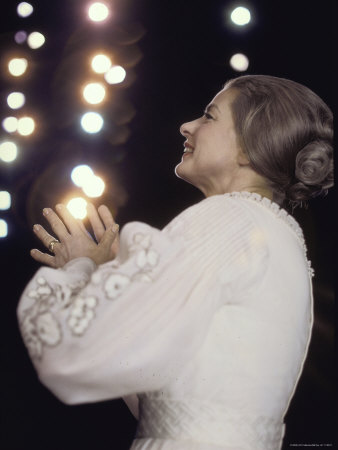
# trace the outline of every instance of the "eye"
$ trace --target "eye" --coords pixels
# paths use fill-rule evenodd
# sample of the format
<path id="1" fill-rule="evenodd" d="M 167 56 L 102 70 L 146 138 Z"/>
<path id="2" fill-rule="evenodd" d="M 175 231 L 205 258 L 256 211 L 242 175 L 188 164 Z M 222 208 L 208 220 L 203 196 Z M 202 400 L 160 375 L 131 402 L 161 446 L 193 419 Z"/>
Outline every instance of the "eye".
<path id="1" fill-rule="evenodd" d="M 213 118 L 209 113 L 205 111 L 203 115 L 207 120 L 212 120 Z"/>

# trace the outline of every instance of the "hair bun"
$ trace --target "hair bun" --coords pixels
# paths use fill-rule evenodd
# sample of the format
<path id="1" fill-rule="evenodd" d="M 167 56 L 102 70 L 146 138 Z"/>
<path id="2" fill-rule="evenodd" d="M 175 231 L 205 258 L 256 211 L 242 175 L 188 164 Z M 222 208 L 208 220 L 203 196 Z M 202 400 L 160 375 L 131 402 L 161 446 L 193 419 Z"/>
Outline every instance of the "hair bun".
<path id="1" fill-rule="evenodd" d="M 314 141 L 308 144 L 299 151 L 296 157 L 295 171 L 296 183 L 290 186 L 287 191 L 286 196 L 289 200 L 298 202 L 301 201 L 305 201 L 316 196 L 327 193 L 327 189 L 333 186 L 333 170 L 332 147 L 329 142 L 322 140 L 324 141 Z"/>

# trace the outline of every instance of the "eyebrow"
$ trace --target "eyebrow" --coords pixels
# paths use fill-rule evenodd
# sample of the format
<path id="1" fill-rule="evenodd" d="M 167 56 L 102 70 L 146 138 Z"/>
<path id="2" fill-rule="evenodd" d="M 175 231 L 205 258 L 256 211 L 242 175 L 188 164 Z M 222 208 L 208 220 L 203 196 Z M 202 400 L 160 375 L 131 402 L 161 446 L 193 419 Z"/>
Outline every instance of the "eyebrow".
<path id="1" fill-rule="evenodd" d="M 218 110 L 220 113 L 220 110 L 217 105 L 212 103 L 212 104 L 207 105 L 206 109 L 205 110 L 207 113 L 210 109 L 214 108 Z"/>

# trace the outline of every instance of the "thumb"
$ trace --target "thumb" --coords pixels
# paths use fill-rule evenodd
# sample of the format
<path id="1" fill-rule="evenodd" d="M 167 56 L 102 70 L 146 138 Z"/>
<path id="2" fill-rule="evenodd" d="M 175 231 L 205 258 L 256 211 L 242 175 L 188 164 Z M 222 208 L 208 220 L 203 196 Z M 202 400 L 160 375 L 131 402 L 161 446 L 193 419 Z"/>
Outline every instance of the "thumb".
<path id="1" fill-rule="evenodd" d="M 112 227 L 106 229 L 98 245 L 100 247 L 106 247 L 110 248 L 116 238 L 118 234 L 119 229 L 119 225 L 118 224 L 114 224 Z"/>

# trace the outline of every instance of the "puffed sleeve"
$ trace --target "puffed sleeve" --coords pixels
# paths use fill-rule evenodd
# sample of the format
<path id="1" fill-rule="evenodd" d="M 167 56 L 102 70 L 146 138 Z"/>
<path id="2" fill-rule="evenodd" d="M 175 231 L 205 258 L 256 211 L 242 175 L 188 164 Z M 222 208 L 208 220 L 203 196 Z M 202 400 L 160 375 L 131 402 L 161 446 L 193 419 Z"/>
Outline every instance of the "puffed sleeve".
<path id="1" fill-rule="evenodd" d="M 18 305 L 18 318 L 22 335 L 40 379 L 59 399 L 68 404 L 90 402 L 120 397 L 129 394 L 159 389 L 179 373 L 186 361 L 193 357 L 205 337 L 214 313 L 223 304 L 231 300 L 232 288 L 245 273 L 247 280 L 255 276 L 255 267 L 261 263 L 263 252 L 252 251 L 252 235 L 255 231 L 255 225 L 242 207 L 229 199 L 215 196 L 187 209 L 162 231 L 139 222 L 128 223 L 121 231 L 119 259 L 97 267 L 89 258 L 77 258 L 60 269 L 41 267 L 26 288 Z"/>

